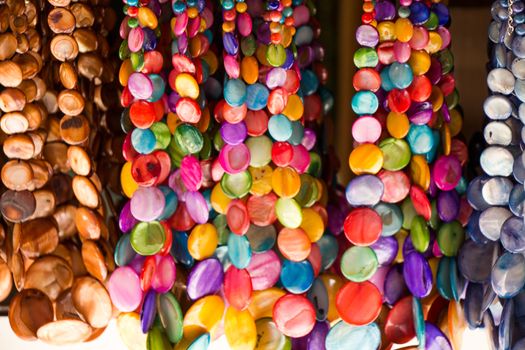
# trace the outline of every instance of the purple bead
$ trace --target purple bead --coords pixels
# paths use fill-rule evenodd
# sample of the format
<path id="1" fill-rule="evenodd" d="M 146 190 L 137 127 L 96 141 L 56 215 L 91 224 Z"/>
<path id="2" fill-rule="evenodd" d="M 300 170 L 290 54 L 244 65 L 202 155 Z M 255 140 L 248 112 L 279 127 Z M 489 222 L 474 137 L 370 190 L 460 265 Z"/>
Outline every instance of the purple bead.
<path id="1" fill-rule="evenodd" d="M 234 56 L 238 53 L 239 45 L 237 39 L 234 34 L 230 32 L 226 32 L 223 36 L 223 43 L 225 51 L 229 54 Z"/>
<path id="2" fill-rule="evenodd" d="M 382 1 L 378 1 L 375 6 L 375 11 L 376 13 L 375 18 L 377 22 L 379 22 L 391 20 L 395 17 L 396 13 L 396 10 L 394 4 L 393 5 L 390 1 L 384 0 Z"/>
<path id="3" fill-rule="evenodd" d="M 130 206 L 130 201 L 127 201 L 121 210 L 119 217 L 119 226 L 120 230 L 124 233 L 130 232 L 133 228 L 138 222 L 131 213 Z"/>
<path id="4" fill-rule="evenodd" d="M 403 270 L 403 275 L 408 288 L 413 295 L 419 298 L 423 298 L 429 295 L 432 289 L 432 272 L 430 266 L 424 256 L 417 252 L 412 252 L 404 257 Z"/>
<path id="5" fill-rule="evenodd" d="M 373 206 L 379 203 L 384 191 L 384 184 L 376 175 L 361 175 L 352 179 L 348 184 L 346 190 L 346 198 L 349 204 L 356 207 L 359 206 Z"/>
<path id="6" fill-rule="evenodd" d="M 313 49 L 309 46 L 302 46 L 298 48 L 297 62 L 299 67 L 299 68 L 303 68 L 307 67 L 311 65 L 314 59 L 314 53 Z"/>
<path id="7" fill-rule="evenodd" d="M 384 284 L 384 296 L 385 300 L 388 304 L 393 305 L 399 300 L 403 297 L 409 294 L 408 288 L 407 288 L 403 274 L 403 264 L 396 264 L 391 267 L 386 276 Z"/>
<path id="8" fill-rule="evenodd" d="M 179 53 L 184 54 L 186 53 L 188 46 L 188 38 L 186 34 L 184 33 L 178 37 L 177 40 L 177 45 Z"/>
<path id="9" fill-rule="evenodd" d="M 206 200 L 200 191 L 190 191 L 185 193 L 185 199 L 187 211 L 190 216 L 196 223 L 200 224 L 204 224 L 208 221 L 209 215 L 209 209 Z"/>
<path id="10" fill-rule="evenodd" d="M 330 329 L 330 324 L 326 321 L 321 322 L 316 322 L 316 323 L 313 329 L 307 337 L 307 345 L 306 350 L 325 350 L 325 343 L 326 337 Z"/>
<path id="11" fill-rule="evenodd" d="M 256 31 L 255 33 L 258 41 L 262 43 L 266 44 L 270 43 L 270 37 L 271 33 L 270 32 L 269 25 L 266 21 L 264 23 L 257 26 L 256 27 Z"/>
<path id="12" fill-rule="evenodd" d="M 367 24 L 363 24 L 357 28 L 356 33 L 356 40 L 361 46 L 374 47 L 378 44 L 379 40 L 379 35 L 376 29 L 372 26 Z"/>
<path id="13" fill-rule="evenodd" d="M 157 45 L 157 38 L 154 31 L 148 28 L 143 28 L 144 34 L 144 39 L 143 44 L 142 46 L 145 51 L 151 51 L 156 49 Z"/>
<path id="14" fill-rule="evenodd" d="M 452 350 L 452 347 L 449 341 L 443 332 L 437 327 L 429 322 L 425 322 L 425 350 Z"/>
<path id="15" fill-rule="evenodd" d="M 439 20 L 439 25 L 442 26 L 446 25 L 449 22 L 450 18 L 449 10 L 447 6 L 445 4 L 441 3 L 436 3 L 432 5 L 432 12 L 434 12 L 437 16 Z"/>
<path id="16" fill-rule="evenodd" d="M 286 59 L 282 66 L 280 67 L 287 69 L 291 69 L 295 61 L 294 55 L 291 49 L 287 48 L 286 51 Z"/>
<path id="17" fill-rule="evenodd" d="M 225 143 L 232 145 L 237 145 L 244 142 L 247 136 L 247 128 L 245 122 L 241 121 L 240 123 L 233 124 L 225 122 L 221 125 L 220 132 L 222 138 Z"/>
<path id="18" fill-rule="evenodd" d="M 156 316 L 157 311 L 156 304 L 156 293 L 154 290 L 150 290 L 150 291 L 146 293 L 143 303 L 140 315 L 141 327 L 144 334 L 148 333 L 152 326 Z"/>
<path id="19" fill-rule="evenodd" d="M 390 265 L 394 260 L 397 254 L 398 250 L 398 242 L 396 238 L 391 236 L 389 237 L 385 237 L 381 236 L 378 241 L 377 241 L 369 247 L 372 248 L 376 254 L 378 261 L 379 265 Z"/>
<path id="20" fill-rule="evenodd" d="M 434 58 L 432 58 L 431 63 L 431 65 L 428 72 L 425 74 L 429 79 L 433 85 L 434 85 L 438 84 L 442 76 L 442 66 L 438 59 Z"/>
<path id="21" fill-rule="evenodd" d="M 137 254 L 130 264 L 127 266 L 131 267 L 139 276 L 141 274 L 145 259 L 147 258 L 145 257 Z"/>
<path id="22" fill-rule="evenodd" d="M 445 101 L 444 101 L 441 107 L 441 111 L 443 118 L 444 121 L 448 123 L 450 123 L 451 119 L 450 112 L 448 107 Z"/>
<path id="23" fill-rule="evenodd" d="M 315 145 L 317 140 L 317 137 L 316 132 L 309 128 L 305 128 L 304 131 L 303 140 L 302 138 L 301 144 L 309 151 L 313 149 Z"/>
<path id="24" fill-rule="evenodd" d="M 455 190 L 450 191 L 440 191 L 437 197 L 437 209 L 439 217 L 442 221 L 446 222 L 450 222 L 456 219 L 459 214 L 460 206 L 460 200 L 459 196 Z"/>
<path id="25" fill-rule="evenodd" d="M 432 105 L 430 102 L 414 102 L 411 106 L 407 112 L 410 122 L 417 125 L 424 125 L 428 123 L 431 119 L 433 114 Z"/>
<path id="26" fill-rule="evenodd" d="M 202 261 L 195 265 L 188 277 L 187 284 L 187 291 L 188 295 L 192 300 L 196 300 L 204 296 L 214 294 L 219 292 L 223 282 L 224 276 L 222 265 L 218 259 L 211 258 Z"/>

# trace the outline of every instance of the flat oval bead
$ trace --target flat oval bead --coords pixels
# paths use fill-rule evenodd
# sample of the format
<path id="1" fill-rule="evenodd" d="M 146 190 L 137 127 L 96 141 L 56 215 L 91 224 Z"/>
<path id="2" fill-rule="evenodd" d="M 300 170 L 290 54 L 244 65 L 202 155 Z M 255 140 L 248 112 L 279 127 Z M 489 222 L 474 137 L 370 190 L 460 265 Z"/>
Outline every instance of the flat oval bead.
<path id="1" fill-rule="evenodd" d="M 490 176 L 508 176 L 512 173 L 514 158 L 510 152 L 510 151 L 502 147 L 490 146 L 484 150 L 481 154 L 480 159 L 480 164 L 486 174 Z"/>
<path id="2" fill-rule="evenodd" d="M 254 290 L 264 290 L 273 286 L 278 282 L 282 266 L 278 256 L 274 251 L 270 250 L 265 252 L 253 254 L 253 255 L 247 268 L 246 268 L 250 275 L 252 284 Z"/>
<path id="3" fill-rule="evenodd" d="M 348 249 L 343 255 L 341 259 L 341 270 L 344 276 L 351 281 L 356 282 L 362 282 L 371 278 L 378 268 L 378 261 L 374 250 L 369 247 L 363 247 L 355 246 Z"/>
<path id="4" fill-rule="evenodd" d="M 361 175 L 351 180 L 348 185 L 346 191 L 346 198 L 349 204 L 353 206 L 374 206 L 382 199 L 384 187 L 382 182 L 378 177 L 371 175 Z"/>
<path id="5" fill-rule="evenodd" d="M 276 302 L 273 308 L 273 318 L 279 330 L 285 335 L 293 337 L 299 337 L 307 335 L 315 326 L 315 311 L 312 305 L 306 297 L 299 295 L 294 295 L 290 294 L 282 297 Z"/>
<path id="6" fill-rule="evenodd" d="M 508 98 L 502 95 L 492 95 L 487 98 L 484 103 L 483 108 L 485 113 L 487 117 L 493 120 L 502 120 L 506 119 L 511 115 L 512 111 L 512 107 L 511 103 Z"/>
<path id="7" fill-rule="evenodd" d="M 512 216 L 507 219 L 503 224 L 501 228 L 501 234 L 500 239 L 503 246 L 506 250 L 512 253 L 520 253 L 525 251 L 525 224 L 522 218 Z"/>
<path id="8" fill-rule="evenodd" d="M 296 262 L 285 260 L 284 261 L 281 272 L 280 279 L 282 284 L 290 293 L 297 294 L 301 294 L 307 291 L 312 286 L 314 278 L 312 266 L 308 261 Z"/>
<path id="9" fill-rule="evenodd" d="M 379 327 L 374 323 L 365 326 L 357 327 L 348 324 L 343 321 L 339 321 L 336 325 L 332 327 L 328 333 L 325 344 L 326 350 L 343 350 L 348 346 L 358 348 L 365 350 L 370 350 L 377 349 L 381 343 L 381 335 Z"/>
<path id="10" fill-rule="evenodd" d="M 503 298 L 510 298 L 517 294 L 522 289 L 525 284 L 525 258 L 523 255 L 519 254 L 504 253 L 495 263 L 491 275 L 491 280 L 492 286 L 497 295 Z"/>
<path id="11" fill-rule="evenodd" d="M 413 295 L 419 298 L 422 298 L 426 296 L 431 292 L 432 286 L 432 273 L 428 263 L 422 254 L 416 252 L 412 252 L 405 257 L 403 268 L 403 273 L 407 286 Z"/>
<path id="12" fill-rule="evenodd" d="M 512 189 L 512 183 L 509 179 L 502 177 L 494 177 L 485 183 L 482 188 L 482 195 L 486 202 L 491 205 L 498 206 L 506 205 L 509 201 L 510 193 Z"/>
<path id="13" fill-rule="evenodd" d="M 501 234 L 501 228 L 503 224 L 508 218 L 512 216 L 511 212 L 505 208 L 499 207 L 490 207 L 482 212 L 479 221 L 479 225 L 480 229 L 484 236 L 491 240 L 495 241 L 499 239 Z"/>
<path id="14" fill-rule="evenodd" d="M 348 282 L 341 288 L 337 294 L 336 301 L 336 307 L 341 318 L 348 324 L 356 326 L 363 326 L 372 323 L 378 316 L 381 310 L 382 301 L 380 292 L 375 285 L 368 281 L 363 283 Z"/>
<path id="15" fill-rule="evenodd" d="M 187 289 L 188 296 L 193 300 L 197 300 L 207 295 L 215 294 L 221 287 L 224 279 L 224 275 L 222 265 L 218 259 L 212 258 L 201 261 L 195 265 L 188 276 Z"/>

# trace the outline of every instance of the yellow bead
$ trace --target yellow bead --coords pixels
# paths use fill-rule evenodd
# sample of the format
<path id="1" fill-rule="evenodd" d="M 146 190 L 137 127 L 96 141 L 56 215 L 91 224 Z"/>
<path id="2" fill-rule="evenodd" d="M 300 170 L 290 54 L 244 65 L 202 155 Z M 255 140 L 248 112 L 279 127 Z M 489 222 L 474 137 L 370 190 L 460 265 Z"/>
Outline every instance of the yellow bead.
<path id="1" fill-rule="evenodd" d="M 242 13 L 246 12 L 248 7 L 246 3 L 244 2 L 237 2 L 236 5 L 236 10 L 238 13 Z"/>
<path id="2" fill-rule="evenodd" d="M 212 256 L 217 248 L 218 242 L 218 234 L 216 229 L 214 225 L 208 223 L 206 224 L 200 224 L 195 226 L 191 232 L 188 238 L 188 250 L 191 256 L 197 260 L 202 260 Z"/>
<path id="3" fill-rule="evenodd" d="M 220 183 L 217 183 L 214 187 L 211 193 L 210 198 L 211 205 L 212 207 L 217 213 L 222 214 L 226 214 L 227 212 L 228 206 L 232 199 L 229 198 L 224 192 Z"/>
<path id="4" fill-rule="evenodd" d="M 288 102 L 283 112 L 281 113 L 288 117 L 291 121 L 295 121 L 300 119 L 303 115 L 304 111 L 304 107 L 303 103 L 301 99 L 298 95 L 294 94 L 288 97 Z"/>
<path id="5" fill-rule="evenodd" d="M 252 186 L 250 190 L 250 194 L 261 196 L 270 193 L 272 190 L 272 183 L 273 169 L 268 165 L 259 168 L 249 167 L 249 171 L 252 177 Z"/>
<path id="6" fill-rule="evenodd" d="M 444 155 L 449 155 L 451 150 L 451 131 L 448 123 L 444 123 L 441 128 L 442 146 Z"/>
<path id="7" fill-rule="evenodd" d="M 420 187 L 426 191 L 430 185 L 430 170 L 427 162 L 424 156 L 420 155 L 414 155 L 410 161 L 409 170 L 410 175 L 412 182 Z"/>
<path id="8" fill-rule="evenodd" d="M 252 316 L 248 310 L 240 311 L 231 306 L 227 308 L 224 323 L 224 328 L 225 334 L 228 344 L 232 350 L 254 350 L 257 340 L 257 332 L 255 322 Z"/>
<path id="9" fill-rule="evenodd" d="M 187 9 L 187 14 L 189 18 L 193 19 L 197 17 L 199 13 L 197 8 L 193 7 L 191 7 Z"/>
<path id="10" fill-rule="evenodd" d="M 121 86 L 127 86 L 129 78 L 130 75 L 134 72 L 132 64 L 130 59 L 125 59 L 122 63 L 119 70 L 119 82 Z"/>
<path id="11" fill-rule="evenodd" d="M 377 30 L 379 34 L 379 38 L 381 42 L 388 41 L 392 41 L 396 39 L 395 29 L 395 25 L 393 22 L 389 21 L 385 21 L 377 24 Z"/>
<path id="12" fill-rule="evenodd" d="M 137 190 L 139 186 L 138 185 L 135 181 L 133 177 L 131 172 L 132 164 L 131 162 L 127 162 L 122 166 L 120 177 L 122 190 L 126 197 L 131 198 L 136 190 Z"/>
<path id="13" fill-rule="evenodd" d="M 391 136 L 399 139 L 403 138 L 407 135 L 409 130 L 410 124 L 408 117 L 403 113 L 390 112 L 387 117 L 387 121 L 386 122 L 388 131 Z"/>
<path id="14" fill-rule="evenodd" d="M 409 60 L 409 64 L 411 67 L 414 75 L 418 75 L 417 76 L 425 74 L 430 69 L 431 63 L 431 59 L 429 54 L 425 51 L 421 50 L 422 51 L 412 51 L 412 53 Z"/>
<path id="15" fill-rule="evenodd" d="M 439 87 L 434 85 L 433 87 L 432 85 L 432 91 L 429 100 L 432 104 L 433 108 L 433 112 L 438 112 L 441 108 L 443 104 L 444 100 L 444 97 L 442 91 Z"/>
<path id="16" fill-rule="evenodd" d="M 394 236 L 398 242 L 398 252 L 396 256 L 395 261 L 397 263 L 401 263 L 404 261 L 403 250 L 404 242 L 408 235 L 408 232 L 402 229 Z"/>
<path id="17" fill-rule="evenodd" d="M 283 168 L 279 167 L 273 171 L 272 178 L 272 187 L 274 191 L 279 197 L 286 198 L 292 198 L 297 195 L 300 189 L 301 182 L 300 177 L 296 170 L 290 167 Z"/>
<path id="18" fill-rule="evenodd" d="M 256 83 L 259 77 L 259 68 L 258 63 L 256 58 L 252 56 L 247 56 L 242 59 L 241 64 L 241 75 L 244 81 L 248 84 L 252 84 Z"/>
<path id="19" fill-rule="evenodd" d="M 249 305 L 247 309 L 255 320 L 267 317 L 272 317 L 273 313 L 273 307 L 276 301 L 280 298 L 286 294 L 286 292 L 279 288 L 273 287 L 265 290 L 253 291 L 251 300 Z"/>
<path id="20" fill-rule="evenodd" d="M 455 137 L 456 136 L 461 132 L 463 124 L 463 118 L 460 112 L 455 108 L 449 111 L 450 113 L 451 120 L 449 124 L 450 125 L 450 129 L 451 137 Z"/>
<path id="21" fill-rule="evenodd" d="M 437 33 L 432 31 L 430 32 L 429 33 L 429 41 L 426 48 L 425 49 L 429 54 L 433 54 L 441 50 L 443 42 L 441 36 Z"/>
<path id="22" fill-rule="evenodd" d="M 381 149 L 377 146 L 373 144 L 361 144 L 354 149 L 351 153 L 349 159 L 349 165 L 352 172 L 357 175 L 366 174 L 377 174 L 381 169 L 383 165 L 384 158 Z"/>
<path id="23" fill-rule="evenodd" d="M 230 33 L 234 31 L 235 29 L 235 22 L 233 21 L 226 21 L 222 24 L 222 28 L 224 32 L 228 32 Z"/>
<path id="24" fill-rule="evenodd" d="M 267 49 L 267 45 L 261 44 L 260 43 L 257 47 L 255 56 L 256 54 L 257 59 L 262 65 L 266 66 L 270 66 L 270 65 L 267 60 L 266 55 Z"/>
<path id="25" fill-rule="evenodd" d="M 332 273 L 323 273 L 318 277 L 322 282 L 325 287 L 328 297 L 328 303 L 329 305 L 327 315 L 327 321 L 332 322 L 339 319 L 339 314 L 336 307 L 336 299 L 337 293 L 344 284 L 342 278 Z"/>
<path id="26" fill-rule="evenodd" d="M 317 242 L 322 236 L 324 232 L 325 226 L 324 228 L 324 223 L 321 217 L 315 210 L 308 208 L 302 210 L 303 215 L 303 219 L 300 226 L 306 233 L 312 243 Z"/>
<path id="27" fill-rule="evenodd" d="M 128 313 L 122 313 L 118 316 L 117 321 L 117 327 L 121 339 L 128 349 L 135 350 L 147 350 L 147 334 L 142 333 L 141 323 L 139 314 L 132 312 Z"/>
<path id="28" fill-rule="evenodd" d="M 289 47 L 292 42 L 293 39 L 295 34 L 295 29 L 296 28 L 292 27 L 284 26 L 281 33 L 281 43 L 285 48 Z"/>
<path id="29" fill-rule="evenodd" d="M 409 42 L 413 35 L 413 25 L 411 21 L 409 19 L 405 18 L 400 18 L 396 20 L 395 25 L 395 32 L 397 40 L 401 41 L 402 42 Z"/>
<path id="30" fill-rule="evenodd" d="M 213 336 L 222 319 L 225 306 L 222 298 L 216 295 L 212 295 L 210 296 L 206 296 L 198 300 L 189 308 L 184 317 L 183 324 L 183 333 L 185 338 L 192 339 L 205 332 L 210 332 Z"/>
<path id="31" fill-rule="evenodd" d="M 138 9 L 138 13 L 137 15 L 139 23 L 141 27 L 147 27 L 153 30 L 157 28 L 158 24 L 157 16 L 155 14 L 150 8 L 146 7 L 141 7 Z"/>
<path id="32" fill-rule="evenodd" d="M 188 97 L 193 99 L 197 99 L 199 95 L 199 86 L 195 78 L 191 75 L 187 73 L 181 73 L 176 77 L 175 82 L 175 87 L 178 94 L 182 97 Z"/>

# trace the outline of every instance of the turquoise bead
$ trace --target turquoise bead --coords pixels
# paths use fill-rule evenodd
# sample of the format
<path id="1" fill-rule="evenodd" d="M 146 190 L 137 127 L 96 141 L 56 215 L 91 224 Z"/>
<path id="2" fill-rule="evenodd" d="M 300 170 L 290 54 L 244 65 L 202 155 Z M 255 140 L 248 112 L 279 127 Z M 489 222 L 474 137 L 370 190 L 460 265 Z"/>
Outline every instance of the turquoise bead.
<path id="1" fill-rule="evenodd" d="M 226 101 L 230 106 L 234 107 L 238 107 L 242 105 L 246 102 L 247 95 L 247 91 L 246 84 L 242 80 L 238 79 L 231 79 L 226 82 L 224 86 L 223 94 Z"/>
<path id="2" fill-rule="evenodd" d="M 326 338 L 325 343 L 326 350 L 345 350 L 349 349 L 372 350 L 378 349 L 381 343 L 381 334 L 378 326 L 375 322 L 365 326 L 354 326 L 340 320 L 329 332 Z"/>
<path id="3" fill-rule="evenodd" d="M 148 154 L 152 152 L 155 148 L 156 143 L 156 139 L 154 133 L 149 129 L 141 129 L 137 128 L 133 130 L 131 137 L 131 142 L 134 148 L 138 153 L 143 154 Z"/>
<path id="4" fill-rule="evenodd" d="M 242 236 L 235 234 L 230 234 L 228 238 L 228 256 L 232 264 L 239 269 L 244 269 L 249 265 L 251 258 L 252 252 L 248 238 L 244 235 Z"/>
<path id="5" fill-rule="evenodd" d="M 356 114 L 361 115 L 370 115 L 374 114 L 377 110 L 379 106 L 379 102 L 377 96 L 373 92 L 369 91 L 358 91 L 353 97 L 351 103 L 352 109 Z"/>
<path id="6" fill-rule="evenodd" d="M 256 111 L 261 110 L 265 108 L 267 104 L 269 95 L 269 91 L 267 87 L 259 83 L 248 85 L 247 89 L 246 104 L 248 109 Z"/>
<path id="7" fill-rule="evenodd" d="M 271 117 L 268 123 L 268 131 L 273 139 L 277 141 L 287 141 L 292 135 L 293 128 L 290 120 L 286 116 L 279 114 Z"/>
<path id="8" fill-rule="evenodd" d="M 410 146 L 410 148 L 413 154 L 425 154 L 431 151 L 435 143 L 434 138 L 432 134 L 432 129 L 426 125 L 416 125 L 412 124 L 410 128 L 407 136 L 407 140 Z"/>
<path id="9" fill-rule="evenodd" d="M 403 63 L 393 62 L 389 69 L 389 76 L 392 83 L 396 88 L 400 89 L 404 89 L 410 86 L 413 80 L 413 73 L 411 68 L 407 63 Z"/>

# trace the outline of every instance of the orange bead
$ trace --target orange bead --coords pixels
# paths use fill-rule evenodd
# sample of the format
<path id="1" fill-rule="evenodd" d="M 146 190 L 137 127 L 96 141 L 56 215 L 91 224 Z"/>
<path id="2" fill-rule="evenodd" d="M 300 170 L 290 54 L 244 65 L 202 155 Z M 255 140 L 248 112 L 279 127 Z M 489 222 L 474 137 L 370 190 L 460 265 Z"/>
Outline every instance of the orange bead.
<path id="1" fill-rule="evenodd" d="M 277 241 L 277 245 L 281 253 L 286 259 L 299 262 L 307 258 L 310 253 L 311 249 L 311 242 L 304 230 L 300 228 L 294 229 L 287 228 L 283 228 L 279 233 Z"/>

